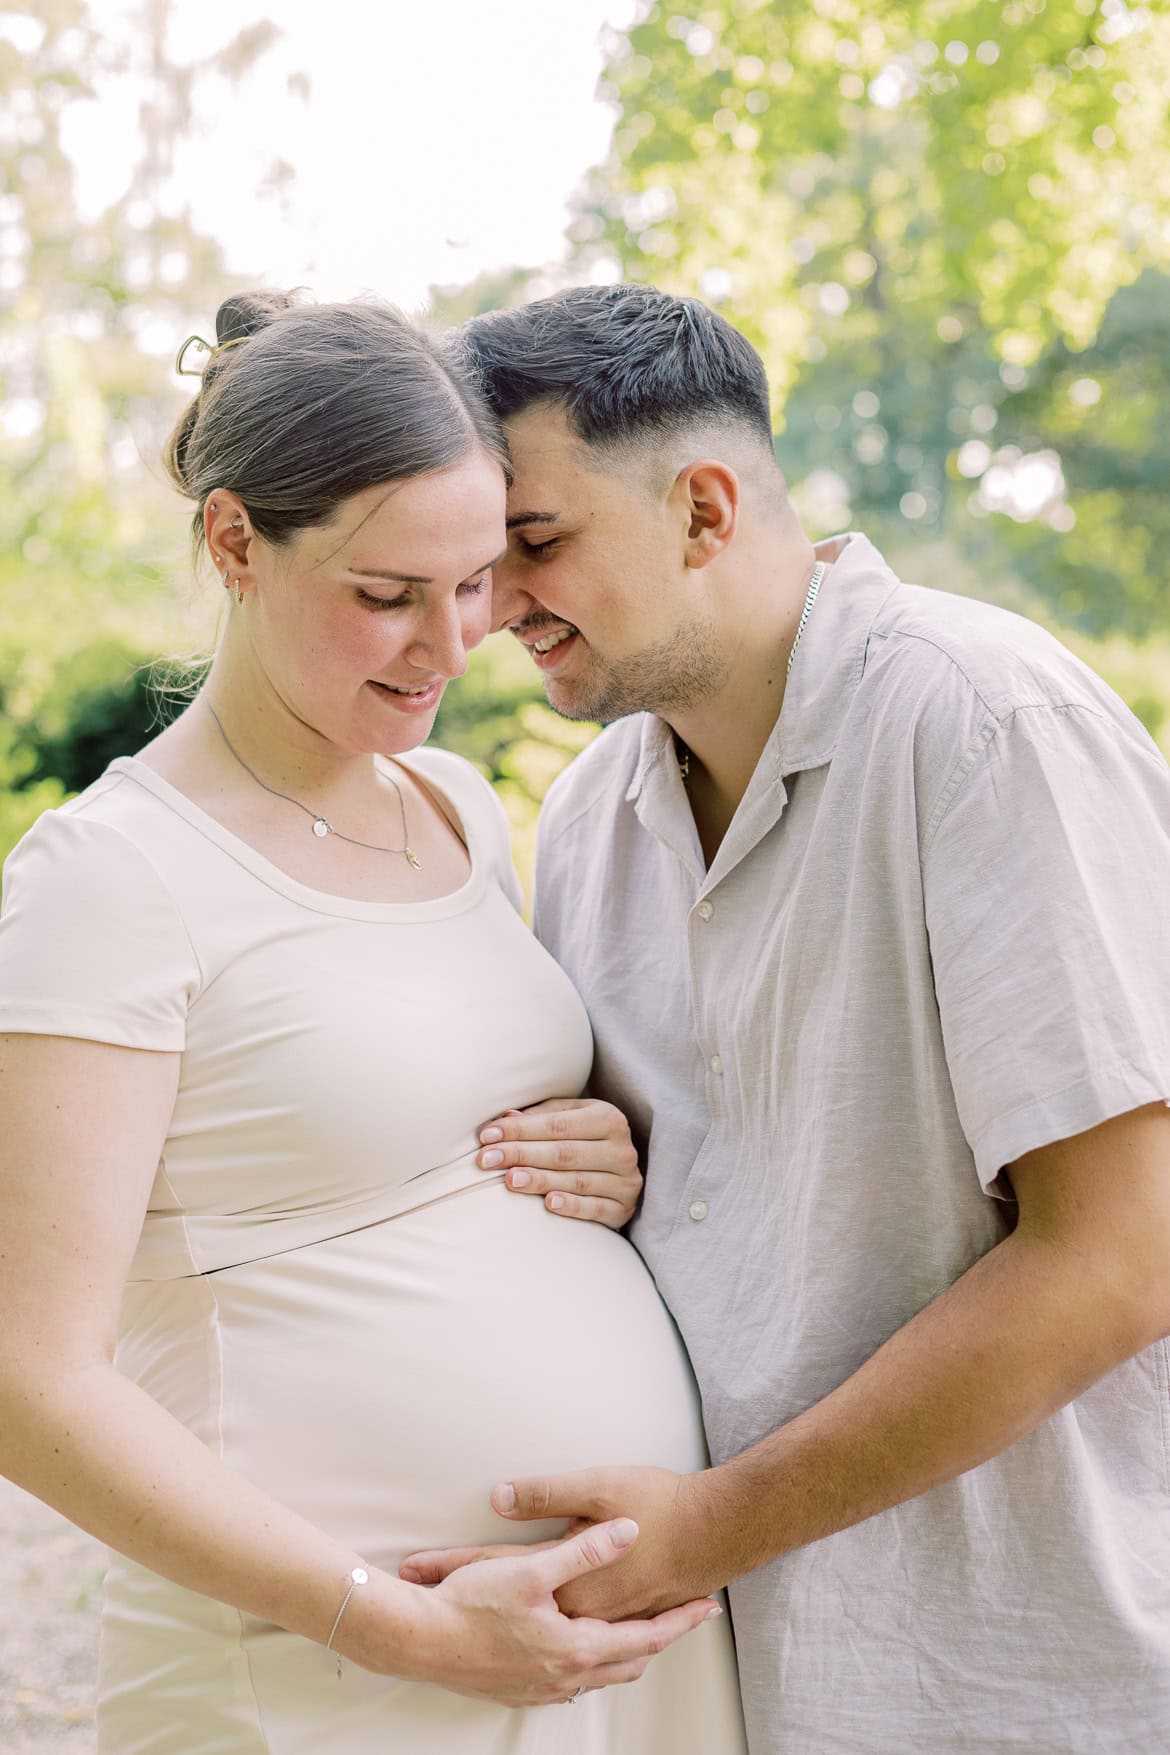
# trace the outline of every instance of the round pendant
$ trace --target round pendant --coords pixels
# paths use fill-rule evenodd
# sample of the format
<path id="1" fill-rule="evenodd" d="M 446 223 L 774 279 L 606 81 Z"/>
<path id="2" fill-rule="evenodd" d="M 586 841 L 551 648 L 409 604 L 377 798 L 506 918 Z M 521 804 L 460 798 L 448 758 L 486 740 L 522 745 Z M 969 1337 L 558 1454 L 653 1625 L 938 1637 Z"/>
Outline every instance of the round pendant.
<path id="1" fill-rule="evenodd" d="M 325 818 L 319 817 L 312 824 L 312 833 L 319 838 L 324 838 L 333 832 L 331 826 Z"/>
<path id="2" fill-rule="evenodd" d="M 414 853 L 411 849 L 407 848 L 404 851 L 409 864 L 414 870 L 422 870 L 422 862 Z"/>

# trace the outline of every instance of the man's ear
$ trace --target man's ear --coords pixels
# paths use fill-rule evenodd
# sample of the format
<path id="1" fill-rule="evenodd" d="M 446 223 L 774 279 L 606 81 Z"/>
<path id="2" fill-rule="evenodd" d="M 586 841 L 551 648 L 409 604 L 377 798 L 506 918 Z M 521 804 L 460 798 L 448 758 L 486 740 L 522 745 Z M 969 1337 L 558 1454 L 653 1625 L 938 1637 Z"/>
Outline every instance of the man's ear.
<path id="1" fill-rule="evenodd" d="M 735 471 L 727 464 L 714 459 L 700 459 L 685 466 L 677 476 L 671 492 L 687 522 L 684 563 L 691 568 L 703 568 L 724 551 L 735 535 L 740 503 L 740 483 Z"/>

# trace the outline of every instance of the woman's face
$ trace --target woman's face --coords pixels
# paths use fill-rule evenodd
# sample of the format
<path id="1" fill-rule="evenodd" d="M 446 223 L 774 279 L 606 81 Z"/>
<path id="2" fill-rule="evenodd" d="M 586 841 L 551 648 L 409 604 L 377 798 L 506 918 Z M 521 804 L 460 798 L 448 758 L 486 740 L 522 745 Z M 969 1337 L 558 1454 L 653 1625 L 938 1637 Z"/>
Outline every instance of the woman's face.
<path id="1" fill-rule="evenodd" d="M 289 713 L 345 752 L 400 753 L 425 741 L 447 682 L 465 672 L 468 652 L 485 637 L 491 618 L 491 567 L 505 548 L 505 482 L 497 461 L 480 450 L 448 469 L 415 479 L 365 490 L 346 501 L 330 524 L 305 530 L 277 549 L 254 537 L 248 547 L 244 603 L 233 607 L 233 627 L 247 640 L 264 680 Z"/>

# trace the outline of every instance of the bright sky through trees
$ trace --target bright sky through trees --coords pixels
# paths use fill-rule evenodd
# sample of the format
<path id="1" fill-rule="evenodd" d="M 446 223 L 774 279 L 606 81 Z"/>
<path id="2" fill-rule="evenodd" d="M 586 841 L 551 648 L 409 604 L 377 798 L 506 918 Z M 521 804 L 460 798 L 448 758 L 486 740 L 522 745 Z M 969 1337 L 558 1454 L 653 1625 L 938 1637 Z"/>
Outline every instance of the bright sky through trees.
<path id="1" fill-rule="evenodd" d="M 181 66 L 206 61 L 240 32 L 267 19 L 282 34 L 237 84 L 220 75 L 197 82 L 191 136 L 178 144 L 169 198 L 190 208 L 196 227 L 223 245 L 228 268 L 270 284 L 307 284 L 321 297 L 343 297 L 368 288 L 409 306 L 421 302 L 430 283 L 464 282 L 489 269 L 520 263 L 536 265 L 562 257 L 569 196 L 608 148 L 613 113 L 595 99 L 603 27 L 629 24 L 632 0 L 515 0 L 489 7 L 480 0 L 364 1 L 174 0 L 167 35 L 168 60 Z M 65 142 L 79 169 L 78 195 L 83 211 L 95 215 L 122 193 L 134 157 L 148 55 L 141 0 L 93 0 L 92 16 L 102 35 L 110 70 L 96 81 L 95 102 L 73 108 Z"/>

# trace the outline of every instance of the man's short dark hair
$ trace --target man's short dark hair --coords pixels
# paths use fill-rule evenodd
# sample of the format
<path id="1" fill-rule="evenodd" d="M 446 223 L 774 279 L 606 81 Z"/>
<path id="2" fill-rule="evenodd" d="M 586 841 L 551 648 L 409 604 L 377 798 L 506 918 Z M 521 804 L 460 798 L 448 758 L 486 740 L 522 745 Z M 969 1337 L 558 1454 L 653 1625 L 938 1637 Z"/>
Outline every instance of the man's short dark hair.
<path id="1" fill-rule="evenodd" d="M 772 451 L 773 439 L 767 381 L 762 361 L 750 343 L 731 324 L 698 300 L 670 295 L 647 285 L 580 286 L 517 308 L 488 312 L 471 319 L 461 332 L 459 347 L 498 417 L 503 420 L 545 401 L 563 409 L 569 428 L 587 444 L 605 450 L 693 429 L 696 425 L 734 423 L 746 427 Z"/>

